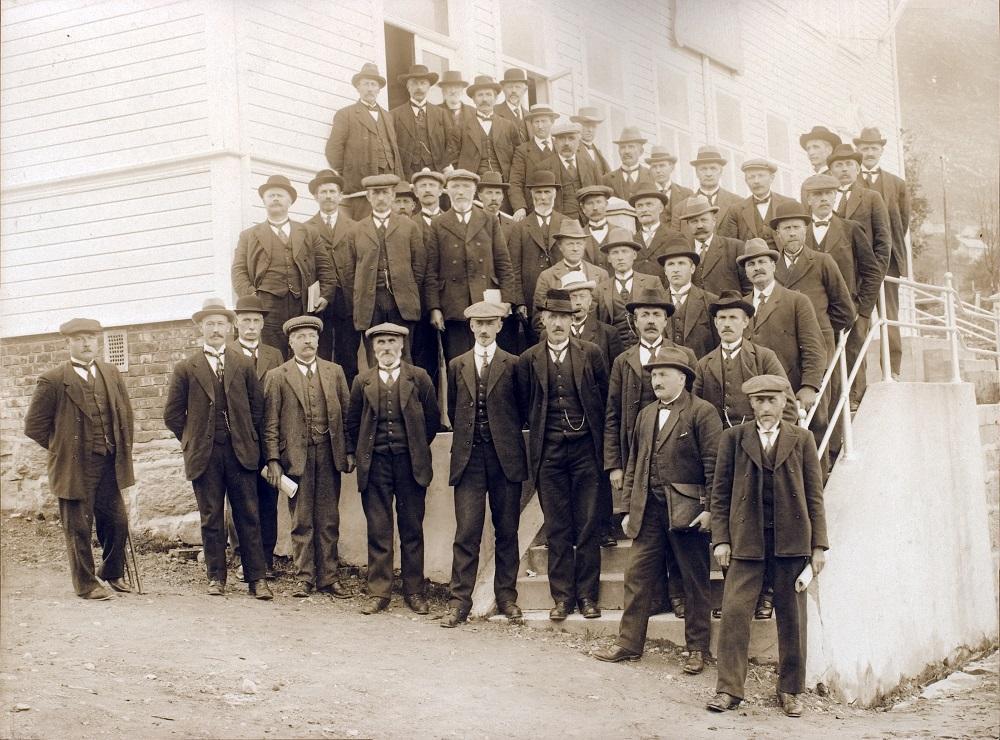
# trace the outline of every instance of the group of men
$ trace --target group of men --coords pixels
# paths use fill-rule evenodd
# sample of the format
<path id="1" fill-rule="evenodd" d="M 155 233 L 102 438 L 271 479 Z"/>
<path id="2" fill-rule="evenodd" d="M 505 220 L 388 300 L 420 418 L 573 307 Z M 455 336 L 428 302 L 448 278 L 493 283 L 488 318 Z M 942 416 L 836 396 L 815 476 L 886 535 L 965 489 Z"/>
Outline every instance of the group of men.
<path id="1" fill-rule="evenodd" d="M 388 112 L 375 102 L 385 79 L 368 63 L 353 79 L 360 101 L 336 113 L 326 152 L 331 165 L 308 184 L 320 210 L 304 224 L 287 218 L 298 193 L 287 178 L 275 174 L 258 188 L 268 219 L 240 234 L 232 265 L 235 310 L 212 298 L 194 316 L 203 345 L 174 367 L 163 419 L 179 440 L 200 513 L 209 593 L 226 592 L 225 501 L 230 501 L 245 581 L 256 598 L 270 599 L 279 488 L 287 491 L 297 595 L 351 596 L 338 577 L 340 477 L 355 471 L 368 528 L 368 615 L 390 607 L 395 517 L 398 526 L 404 600 L 418 614 L 428 614 L 423 571 L 423 502 L 432 474 L 430 446 L 446 418 L 453 430 L 450 466 L 457 524 L 446 628 L 465 623 L 470 613 L 487 500 L 496 534 L 494 589 L 499 613 L 519 621 L 516 586 L 522 482 L 533 481 L 545 519 L 552 620 L 597 617 L 601 550 L 623 534 L 633 539 L 626 576 L 626 603 L 618 645 L 595 656 L 613 662 L 638 659 L 664 578 L 670 608 L 686 621 L 687 673 L 703 671 L 710 624 L 709 574 L 711 549 L 726 574 L 716 711 L 736 707 L 742 698 L 750 620 L 778 612 L 781 704 L 787 715 L 798 716 L 804 682 L 805 606 L 794 580 L 809 562 L 818 574 L 827 545 L 821 493 L 828 462 L 817 457 L 831 391 L 818 393 L 840 332 L 848 331 L 848 361 L 855 360 L 884 277 L 903 273 L 908 212 L 905 184 L 877 166 L 886 139 L 865 128 L 851 146 L 820 125 L 799 139 L 816 172 L 804 181 L 799 201 L 771 192 L 777 166 L 756 158 L 741 165 L 751 195 L 744 199 L 719 187 L 726 158 L 706 145 L 693 162 L 700 185 L 695 193 L 670 181 L 677 158 L 657 145 L 641 165 L 646 138 L 629 126 L 616 141 L 622 166 L 613 170 L 593 141 L 600 114 L 586 107 L 566 123 L 548 106 L 525 108 L 527 76 L 509 69 L 500 84 L 480 75 L 470 86 L 454 71 L 440 77 L 417 65 L 403 77 L 411 100 Z M 115 367 L 94 359 L 100 324 L 79 318 L 64 325 L 72 362 L 42 376 L 25 423 L 28 435 L 50 450 L 50 479 L 60 500 L 76 592 L 85 599 L 109 596 L 97 579 L 88 540 L 94 516 L 105 559 L 99 575 L 115 590 L 126 591 L 121 562 L 125 516 L 118 489 L 131 484 L 131 410 Z M 815 406 L 811 434 L 797 425 L 799 415 Z M 899 372 L 899 336 L 890 336 L 892 371 Z M 426 103 L 432 84 L 442 86 L 444 104 Z M 609 204 L 634 215 L 611 223 Z M 893 285 L 886 283 L 887 311 L 895 311 Z M 85 476 L 67 477 L 82 462 Z"/>

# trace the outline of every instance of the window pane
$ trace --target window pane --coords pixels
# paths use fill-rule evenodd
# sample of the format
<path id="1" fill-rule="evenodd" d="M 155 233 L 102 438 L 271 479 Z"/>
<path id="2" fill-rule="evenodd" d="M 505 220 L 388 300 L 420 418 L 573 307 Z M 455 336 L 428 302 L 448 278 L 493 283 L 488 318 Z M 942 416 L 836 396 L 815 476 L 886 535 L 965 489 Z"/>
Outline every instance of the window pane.
<path id="1" fill-rule="evenodd" d="M 503 4 L 501 14 L 501 42 L 503 54 L 534 66 L 544 66 L 544 44 L 541 14 L 537 4 L 523 0 L 506 0 Z"/>
<path id="2" fill-rule="evenodd" d="M 743 145 L 741 105 L 737 98 L 721 92 L 716 92 L 717 125 L 719 138 L 727 142 L 738 145 Z"/>
<path id="3" fill-rule="evenodd" d="M 385 0 L 384 5 L 385 14 L 389 17 L 394 17 L 420 27 L 427 28 L 443 35 L 449 35 L 448 12 L 448 0 Z"/>
<path id="4" fill-rule="evenodd" d="M 781 162 L 788 162 L 790 158 L 789 151 L 789 145 L 788 126 L 785 120 L 773 114 L 767 114 L 767 132 L 768 154 L 771 159 Z"/>
<path id="5" fill-rule="evenodd" d="M 618 98 L 623 98 L 623 83 L 620 56 L 620 52 L 611 36 L 588 30 L 586 34 L 587 52 L 587 71 L 590 88 L 603 94 Z"/>
<path id="6" fill-rule="evenodd" d="M 449 60 L 442 56 L 438 55 L 423 49 L 420 53 L 420 63 L 424 64 L 429 70 L 438 74 L 439 76 L 449 69 Z M 431 103 L 438 104 L 443 101 L 443 97 L 440 86 L 432 85 L 428 93 L 428 98 Z"/>
<path id="7" fill-rule="evenodd" d="M 679 71 L 670 67 L 659 65 L 657 75 L 659 110 L 660 116 L 680 123 L 686 126 L 689 122 L 689 112 L 687 82 L 686 77 Z"/>

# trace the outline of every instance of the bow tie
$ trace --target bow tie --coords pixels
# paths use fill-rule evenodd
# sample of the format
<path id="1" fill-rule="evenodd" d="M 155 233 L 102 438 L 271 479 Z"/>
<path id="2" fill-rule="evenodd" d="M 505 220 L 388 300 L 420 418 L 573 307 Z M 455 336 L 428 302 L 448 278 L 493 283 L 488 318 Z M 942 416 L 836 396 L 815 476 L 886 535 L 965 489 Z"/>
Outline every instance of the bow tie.
<path id="1" fill-rule="evenodd" d="M 488 115 L 484 115 L 480 113 L 477 112 L 477 116 L 480 120 L 487 121 L 491 121 L 492 117 L 492 114 Z"/>
<path id="2" fill-rule="evenodd" d="M 426 103 L 418 103 L 411 101 L 410 103 L 412 107 L 422 111 L 425 109 Z"/>
<path id="3" fill-rule="evenodd" d="M 862 170 L 862 174 L 867 175 L 876 175 L 880 174 L 880 168 L 874 168 L 876 169 L 868 170 Z"/>
<path id="4" fill-rule="evenodd" d="M 659 401 L 659 408 L 662 410 L 671 410 L 673 405 L 674 401 L 667 402 Z"/>
<path id="5" fill-rule="evenodd" d="M 362 106 L 363 105 L 371 112 L 377 112 L 378 110 L 378 106 L 377 104 L 373 105 L 366 103 L 362 102 Z"/>
<path id="6" fill-rule="evenodd" d="M 843 188 L 839 189 L 840 193 L 845 196 L 849 196 L 851 188 L 847 187 L 848 188 Z"/>
<path id="7" fill-rule="evenodd" d="M 814 220 L 813 224 L 815 228 L 816 227 L 828 227 L 830 223 L 829 219 L 826 220 Z"/>
<path id="8" fill-rule="evenodd" d="M 588 227 L 592 230 L 601 230 L 607 227 L 607 221 L 603 221 L 599 223 L 590 222 Z"/>
<path id="9" fill-rule="evenodd" d="M 398 363 L 390 367 L 386 367 L 379 365 L 379 370 L 382 372 L 391 373 L 396 370 L 400 369 L 400 363 Z"/>
<path id="10" fill-rule="evenodd" d="M 90 371 L 94 366 L 93 360 L 89 363 L 82 363 L 72 360 L 70 361 L 73 366 L 86 371 Z"/>
<path id="11" fill-rule="evenodd" d="M 295 356 L 294 361 L 300 366 L 307 369 L 311 369 L 316 365 L 315 360 L 310 362 L 306 362 L 301 360 Z"/>
<path id="12" fill-rule="evenodd" d="M 764 204 L 769 203 L 771 199 L 771 198 L 770 194 L 766 197 L 761 199 L 754 197 L 754 200 L 756 204 Z"/>

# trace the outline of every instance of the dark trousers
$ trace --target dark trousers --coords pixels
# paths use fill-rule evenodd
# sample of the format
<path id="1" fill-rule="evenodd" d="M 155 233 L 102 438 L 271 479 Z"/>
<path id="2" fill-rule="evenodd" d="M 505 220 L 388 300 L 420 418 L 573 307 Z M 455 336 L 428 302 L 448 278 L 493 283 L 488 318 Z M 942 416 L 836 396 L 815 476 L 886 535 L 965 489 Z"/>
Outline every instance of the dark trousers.
<path id="1" fill-rule="evenodd" d="M 468 611 L 472 605 L 472 594 L 477 576 L 487 497 L 495 533 L 495 566 L 494 589 L 497 602 L 517 601 L 516 582 L 519 563 L 518 542 L 521 484 L 507 479 L 499 462 L 494 445 L 490 442 L 475 442 L 472 447 L 470 459 L 461 479 L 454 489 L 456 525 L 450 590 L 452 607 Z"/>
<path id="2" fill-rule="evenodd" d="M 358 373 L 358 350 L 362 335 L 354 328 L 353 317 L 346 304 L 342 291 L 338 289 L 334 299 L 320 315 L 324 325 L 319 342 L 318 352 L 321 358 L 334 361 L 342 366 L 349 388 Z"/>
<path id="3" fill-rule="evenodd" d="M 516 317 L 512 314 L 502 320 L 502 324 L 501 329 L 498 333 L 496 340 L 499 347 L 510 353 L 519 355 L 530 345 L 520 338 L 520 323 Z"/>
<path id="4" fill-rule="evenodd" d="M 438 379 L 438 330 L 430 324 L 429 320 L 425 317 L 413 325 L 412 332 L 411 352 L 414 364 L 426 371 L 435 385 Z"/>
<path id="5" fill-rule="evenodd" d="M 768 560 L 772 561 L 774 576 L 774 606 L 777 623 L 779 666 L 778 690 L 785 693 L 803 693 L 805 685 L 806 653 L 806 594 L 795 592 L 795 580 L 809 561 L 807 557 L 774 557 L 772 532 L 765 531 L 765 560 L 733 559 L 727 572 L 723 600 L 723 614 L 719 632 L 717 690 L 740 698 L 744 697 L 744 686 L 747 673 L 751 623 Z"/>
<path id="6" fill-rule="evenodd" d="M 266 566 L 269 570 L 273 568 L 274 551 L 277 541 L 277 507 L 278 493 L 276 489 L 270 485 L 264 477 L 257 475 L 256 483 L 258 511 L 262 548 Z M 239 555 L 240 549 L 240 542 L 233 518 L 231 505 L 226 504 L 225 520 L 229 543 L 234 553 Z M 261 467 L 265 466 L 262 461 Z"/>
<path id="7" fill-rule="evenodd" d="M 299 485 L 296 495 L 288 500 L 291 529 L 290 534 L 297 579 L 321 589 L 331 585 L 338 579 L 339 505 L 341 476 L 335 467 L 329 442 L 324 438 L 320 444 L 308 444 L 304 474 L 293 478 Z"/>
<path id="8" fill-rule="evenodd" d="M 261 341 L 278 349 L 285 360 L 290 357 L 287 338 L 282 328 L 284 323 L 289 319 L 302 314 L 302 298 L 291 293 L 281 296 L 276 296 L 266 292 L 260 292 L 258 295 L 266 312 L 261 333 Z"/>
<path id="9" fill-rule="evenodd" d="M 598 478 L 600 474 L 591 436 L 587 435 L 578 439 L 545 440 L 537 483 L 539 500 L 543 513 L 548 543 L 548 570 L 551 595 L 554 601 L 575 603 L 579 599 L 598 599 L 601 558 L 599 536 Z"/>
<path id="10" fill-rule="evenodd" d="M 845 349 L 845 353 L 848 373 L 850 372 L 860 353 L 861 347 L 870 327 L 870 317 L 859 317 L 855 322 L 851 333 L 848 337 Z M 865 392 L 867 385 L 866 370 L 867 364 L 863 359 L 851 389 L 850 398 L 852 402 L 859 403 Z"/>
<path id="11" fill-rule="evenodd" d="M 245 469 L 235 455 L 230 441 L 220 444 L 214 444 L 208 464 L 202 475 L 192 481 L 194 491 L 200 513 L 202 542 L 208 579 L 226 583 L 226 556 L 225 503 L 228 498 L 240 544 L 240 556 L 246 582 L 252 582 L 264 578 L 266 568 L 262 548 L 255 477 L 259 472 Z"/>
<path id="12" fill-rule="evenodd" d="M 708 535 L 700 532 L 677 532 L 669 530 L 666 505 L 649 495 L 640 529 L 632 544 L 624 578 L 625 592 L 625 604 L 622 616 L 618 644 L 633 652 L 641 653 L 645 642 L 649 617 L 653 612 L 656 583 L 664 578 L 664 556 L 667 551 L 672 551 L 683 577 L 683 593 L 686 602 L 685 623 L 685 640 L 687 649 L 705 652 L 709 651 L 711 609 L 710 594 L 710 560 Z"/>
<path id="13" fill-rule="evenodd" d="M 408 453 L 394 454 L 375 452 L 373 456 L 366 489 L 362 493 L 362 503 L 367 522 L 368 542 L 368 592 L 375 597 L 390 597 L 393 576 L 393 497 L 398 524 L 401 554 L 401 574 L 404 595 L 419 594 L 424 590 L 424 558 L 423 523 L 426 489 L 418 485 L 413 477 L 411 460 Z"/>
<path id="14" fill-rule="evenodd" d="M 900 373 L 902 356 L 902 349 L 900 331 L 899 326 L 890 326 L 888 330 L 891 373 Z M 884 282 L 885 294 L 886 315 L 889 320 L 898 320 L 899 310 L 899 285 L 895 283 Z M 892 254 L 886 276 L 890 277 L 899 278 L 901 273 L 899 264 Z"/>
<path id="15" fill-rule="evenodd" d="M 65 536 L 69 566 L 75 592 L 82 596 L 99 587 L 97 576 L 106 580 L 121 578 L 124 573 L 126 539 L 128 532 L 127 515 L 116 477 L 114 455 L 92 455 L 81 467 L 79 473 L 86 498 L 78 500 L 58 499 L 61 523 Z M 97 538 L 102 548 L 102 565 L 96 571 L 91 541 L 95 523 Z"/>
<path id="16" fill-rule="evenodd" d="M 445 324 L 445 329 L 442 336 L 443 346 L 446 362 L 448 362 L 473 348 L 475 341 L 468 322 L 447 320 Z"/>

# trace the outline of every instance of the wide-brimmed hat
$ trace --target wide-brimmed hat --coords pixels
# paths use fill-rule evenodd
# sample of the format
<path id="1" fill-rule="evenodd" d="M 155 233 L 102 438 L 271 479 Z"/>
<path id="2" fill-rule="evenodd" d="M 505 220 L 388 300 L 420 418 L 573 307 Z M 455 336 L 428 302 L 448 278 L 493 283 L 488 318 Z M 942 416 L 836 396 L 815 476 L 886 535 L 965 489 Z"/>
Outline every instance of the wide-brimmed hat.
<path id="1" fill-rule="evenodd" d="M 535 117 L 546 116 L 551 118 L 554 120 L 559 118 L 560 114 L 556 113 L 549 105 L 543 104 L 537 104 L 530 106 L 529 110 L 523 114 L 524 120 L 528 121 Z"/>
<path id="2" fill-rule="evenodd" d="M 577 134 L 582 134 L 582 128 L 579 123 L 568 121 L 559 121 L 553 125 L 550 134 L 553 138 L 563 136 Z"/>
<path id="3" fill-rule="evenodd" d="M 781 376 L 769 374 L 755 376 L 749 379 L 742 384 L 741 389 L 746 396 L 780 394 L 787 396 L 793 396 L 790 384 L 787 379 Z"/>
<path id="4" fill-rule="evenodd" d="M 645 159 L 646 164 L 649 165 L 655 164 L 661 162 L 668 162 L 672 164 L 676 164 L 678 158 L 663 146 L 656 145 L 651 148 L 650 156 Z"/>
<path id="5" fill-rule="evenodd" d="M 700 256 L 690 246 L 686 238 L 679 233 L 673 232 L 666 240 L 665 245 L 665 250 L 655 258 L 662 267 L 668 259 L 679 257 L 685 257 L 691 260 L 696 268 L 700 262 Z"/>
<path id="6" fill-rule="evenodd" d="M 438 74 L 429 70 L 425 65 L 419 64 L 414 64 L 407 73 L 399 75 L 396 80 L 404 84 L 410 79 L 428 79 L 431 85 L 437 83 L 439 76 Z"/>
<path id="7" fill-rule="evenodd" d="M 385 322 L 369 328 L 365 332 L 366 338 L 372 338 L 381 335 L 390 335 L 402 337 L 406 337 L 409 333 L 409 329 L 400 325 L 388 322 Z"/>
<path id="8" fill-rule="evenodd" d="M 643 248 L 641 244 L 631 239 L 609 239 L 608 241 L 600 245 L 599 249 L 603 254 L 608 254 L 612 248 L 624 246 L 629 247 L 638 253 L 642 251 Z M 609 232 L 611 228 L 609 227 Z"/>
<path id="9" fill-rule="evenodd" d="M 289 195 L 294 203 L 297 198 L 297 192 L 291 184 L 288 178 L 282 175 L 273 175 L 268 178 L 266 182 L 262 184 L 258 187 L 258 195 L 262 198 L 267 190 L 273 188 L 279 188 L 285 190 Z"/>
<path id="10" fill-rule="evenodd" d="M 881 135 L 880 130 L 876 127 L 864 127 L 861 131 L 858 137 L 853 138 L 853 144 L 856 146 L 863 143 L 876 143 L 884 146 L 887 140 Z"/>
<path id="11" fill-rule="evenodd" d="M 445 70 L 437 84 L 438 86 L 449 85 L 459 85 L 463 87 L 467 86 L 468 82 L 462 79 L 462 72 L 455 70 Z"/>
<path id="12" fill-rule="evenodd" d="M 518 68 L 507 68 L 505 71 L 501 82 L 522 82 L 526 84 L 528 83 L 528 78 L 527 73 L 524 69 Z"/>
<path id="13" fill-rule="evenodd" d="M 536 307 L 540 310 L 546 310 L 555 313 L 571 314 L 575 312 L 571 303 L 569 294 L 566 290 L 559 288 L 551 288 L 546 293 L 540 305 Z"/>
<path id="14" fill-rule="evenodd" d="M 690 161 L 691 166 L 697 166 L 701 164 L 707 164 L 714 163 L 723 166 L 727 164 L 727 161 L 715 146 L 706 145 L 698 148 L 696 158 Z"/>
<path id="15" fill-rule="evenodd" d="M 330 169 L 325 169 L 317 172 L 313 179 L 308 183 L 308 189 L 311 194 L 315 196 L 319 186 L 325 184 L 337 184 L 342 192 L 345 186 L 344 178 L 334 170 Z"/>
<path id="16" fill-rule="evenodd" d="M 628 201 L 631 206 L 635 207 L 636 202 L 641 199 L 648 198 L 655 198 L 665 205 L 669 202 L 668 196 L 653 186 L 643 184 L 638 190 L 629 197 Z"/>
<path id="17" fill-rule="evenodd" d="M 59 333 L 64 336 L 71 336 L 81 333 L 99 333 L 103 331 L 101 324 L 96 319 L 82 318 L 73 318 L 60 325 L 59 329 Z"/>
<path id="18" fill-rule="evenodd" d="M 811 219 L 810 215 L 806 213 L 806 209 L 796 201 L 790 202 L 783 202 L 775 207 L 773 215 L 768 224 L 771 229 L 776 229 L 781 222 L 787 220 L 798 219 L 803 221 L 808 224 Z"/>
<path id="19" fill-rule="evenodd" d="M 745 161 L 741 166 L 741 170 L 744 172 L 751 169 L 763 169 L 768 171 L 773 174 L 777 173 L 778 168 L 776 164 L 764 158 L 753 158 Z"/>
<path id="20" fill-rule="evenodd" d="M 689 381 L 694 379 L 695 375 L 695 370 L 690 366 L 687 353 L 679 347 L 673 346 L 661 346 L 645 365 L 645 369 L 652 370 L 656 368 L 673 368 L 682 371 L 687 377 Z"/>
<path id="21" fill-rule="evenodd" d="M 588 196 L 604 196 L 605 198 L 609 198 L 614 194 L 614 190 L 608 186 L 600 185 L 591 185 L 580 188 L 576 192 L 577 201 L 582 203 Z"/>
<path id="22" fill-rule="evenodd" d="M 736 308 L 742 309 L 748 317 L 752 317 L 755 312 L 754 306 L 743 298 L 742 294 L 738 291 L 732 290 L 722 291 L 717 300 L 709 304 L 708 311 L 712 318 L 721 310 Z"/>
<path id="23" fill-rule="evenodd" d="M 487 88 L 492 90 L 499 95 L 502 89 L 500 85 L 491 77 L 486 75 L 477 75 L 474 79 L 473 83 L 466 88 L 466 93 L 468 97 L 473 98 L 478 90 Z"/>
<path id="24" fill-rule="evenodd" d="M 204 300 L 203 305 L 201 310 L 195 312 L 192 316 L 194 322 L 199 323 L 208 316 L 213 315 L 221 315 L 227 317 L 231 323 L 236 321 L 236 316 L 234 312 L 227 308 L 221 298 L 211 297 Z"/>
<path id="25" fill-rule="evenodd" d="M 317 333 L 321 333 L 323 329 L 323 323 L 321 319 L 317 317 L 309 315 L 302 315 L 293 317 L 284 322 L 282 329 L 285 335 L 290 337 L 293 332 L 300 329 L 314 329 Z"/>
<path id="26" fill-rule="evenodd" d="M 486 171 L 481 177 L 478 185 L 479 189 L 490 187 L 497 187 L 505 190 L 510 187 L 510 184 L 504 181 L 501 174 L 499 172 L 491 171 Z"/>
<path id="27" fill-rule="evenodd" d="M 803 189 L 807 192 L 822 190 L 835 190 L 839 189 L 840 185 L 839 181 L 831 175 L 825 173 L 821 174 L 815 174 L 807 178 L 802 185 Z"/>
<path id="28" fill-rule="evenodd" d="M 574 219 L 564 218 L 561 223 L 559 231 L 550 237 L 557 240 L 566 238 L 581 239 L 585 239 L 590 236 L 583 229 L 579 222 Z"/>
<path id="29" fill-rule="evenodd" d="M 599 108 L 591 106 L 580 107 L 576 115 L 570 117 L 570 120 L 577 123 L 601 123 L 605 120 Z"/>
<path id="30" fill-rule="evenodd" d="M 547 187 L 561 188 L 561 184 L 556 181 L 554 173 L 546 169 L 536 169 L 528 179 L 524 186 L 527 189 Z"/>
<path id="31" fill-rule="evenodd" d="M 660 308 L 664 310 L 669 318 L 675 312 L 676 306 L 671 302 L 668 294 L 660 287 L 647 288 L 642 291 L 632 300 L 626 304 L 626 310 L 631 313 L 636 309 L 644 307 L 653 308 Z"/>
<path id="32" fill-rule="evenodd" d="M 695 195 L 686 199 L 683 204 L 679 216 L 679 220 L 687 220 L 710 212 L 714 213 L 720 210 L 718 206 L 713 206 L 708 199 L 703 195 Z"/>
<path id="33" fill-rule="evenodd" d="M 809 140 L 821 140 L 826 141 L 835 147 L 842 143 L 841 137 L 824 126 L 814 126 L 812 130 L 799 136 L 800 147 L 804 150 Z"/>
<path id="34" fill-rule="evenodd" d="M 262 315 L 267 314 L 269 311 L 265 309 L 261 300 L 257 295 L 248 295 L 246 296 L 240 296 L 237 300 L 233 312 L 238 315 L 241 313 L 258 313 Z"/>
<path id="35" fill-rule="evenodd" d="M 364 63 L 360 71 L 354 74 L 351 79 L 351 84 L 356 87 L 359 81 L 363 79 L 370 79 L 374 80 L 379 84 L 380 88 L 386 86 L 386 79 L 382 77 L 376 64 L 370 63 Z"/>
<path id="36" fill-rule="evenodd" d="M 560 280 L 560 288 L 568 293 L 576 290 L 587 289 L 594 291 L 597 286 L 597 282 L 593 280 L 589 280 L 584 272 L 580 271 L 571 271 L 562 276 Z"/>
<path id="37" fill-rule="evenodd" d="M 639 128 L 635 126 L 625 126 L 618 138 L 611 143 L 618 144 L 631 143 L 646 144 L 648 140 L 644 137 L 642 135 Z"/>
<path id="38" fill-rule="evenodd" d="M 743 254 L 736 257 L 737 264 L 741 266 L 746 262 L 760 256 L 769 256 L 776 262 L 779 258 L 779 253 L 775 250 L 769 247 L 766 241 L 760 238 L 753 238 L 746 242 Z"/>
<path id="39" fill-rule="evenodd" d="M 415 185 L 420 179 L 431 179 L 436 180 L 439 184 L 444 185 L 446 180 L 445 175 L 439 172 L 432 170 L 425 166 L 422 170 L 413 173 L 410 178 L 411 185 Z"/>
<path id="40" fill-rule="evenodd" d="M 400 178 L 393 174 L 381 174 L 377 175 L 372 175 L 364 177 L 361 182 L 362 188 L 366 189 L 384 187 L 390 187 L 394 188 L 400 182 Z"/>
<path id="41" fill-rule="evenodd" d="M 862 160 L 861 154 L 850 144 L 840 144 L 834 148 L 833 152 L 827 157 L 827 167 L 832 166 L 833 162 L 841 160 L 854 160 L 860 164 Z"/>

